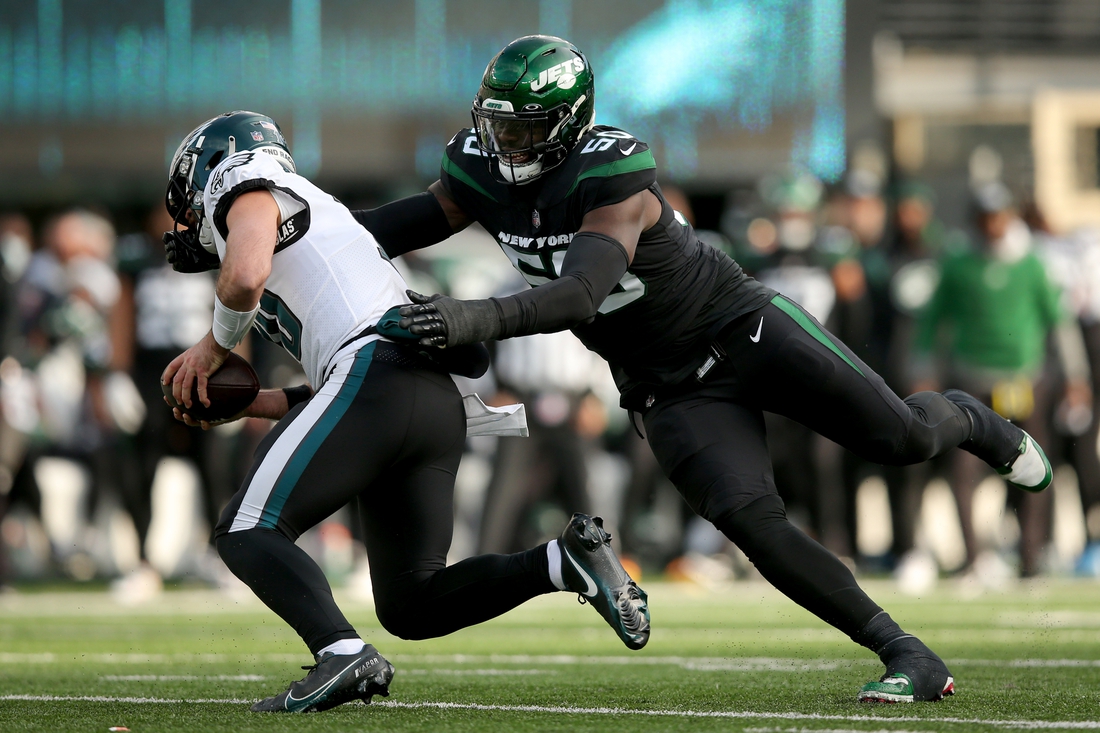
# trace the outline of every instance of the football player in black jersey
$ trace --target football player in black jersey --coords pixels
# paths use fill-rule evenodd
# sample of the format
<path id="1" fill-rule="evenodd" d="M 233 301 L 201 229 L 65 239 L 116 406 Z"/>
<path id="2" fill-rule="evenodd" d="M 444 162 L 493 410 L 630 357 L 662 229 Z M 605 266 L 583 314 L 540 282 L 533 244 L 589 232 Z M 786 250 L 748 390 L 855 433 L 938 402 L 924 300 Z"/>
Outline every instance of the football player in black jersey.
<path id="1" fill-rule="evenodd" d="M 693 508 L 738 545 L 770 582 L 793 600 L 880 656 L 887 673 L 860 689 L 859 700 L 900 702 L 938 700 L 954 692 L 954 680 L 941 658 L 901 628 L 859 586 L 844 564 L 789 523 L 774 485 L 763 426 L 763 410 L 791 417 L 871 461 L 900 465 L 927 460 L 957 446 L 976 454 L 1021 489 L 1042 492 L 1053 478 L 1045 455 L 1033 439 L 964 392 L 918 393 L 900 400 L 873 371 L 802 308 L 746 276 L 737 263 L 698 241 L 692 228 L 662 198 L 650 147 L 626 132 L 594 124 L 594 80 L 587 58 L 569 42 L 536 34 L 510 43 L 490 62 L 473 103 L 474 128 L 456 133 L 444 153 L 440 179 L 425 193 L 355 215 L 393 257 L 443 240 L 477 220 L 492 235 L 532 288 L 515 296 L 477 300 L 409 294 L 414 303 L 401 309 L 404 324 L 432 346 L 447 346 L 568 329 L 611 364 L 624 406 L 640 415 L 660 465 Z"/>
<path id="2" fill-rule="evenodd" d="M 490 62 L 473 103 L 473 128 L 460 131 L 445 148 L 440 179 L 424 193 L 356 214 L 392 257 L 440 241 L 476 221 L 492 235 L 533 289 L 509 297 L 470 301 L 408 293 L 414 304 L 401 308 L 402 322 L 427 345 L 448 346 L 568 329 L 611 364 L 624 407 L 641 415 L 651 445 L 664 470 L 693 508 L 739 546 L 769 581 L 796 602 L 879 655 L 887 673 L 860 689 L 860 701 L 933 701 L 954 693 L 954 679 L 941 659 L 914 636 L 907 634 L 859 588 L 852 574 L 838 559 L 789 523 L 774 484 L 761 413 L 766 410 L 791 417 L 871 461 L 899 465 L 924 461 L 957 446 L 982 457 L 1018 487 L 1039 492 L 1051 482 L 1050 464 L 1032 438 L 963 392 L 919 393 L 902 400 L 861 360 L 797 305 L 745 275 L 737 262 L 701 243 L 689 225 L 663 198 L 649 146 L 622 130 L 594 124 L 594 76 L 585 55 L 563 39 L 528 35 L 509 44 Z"/>

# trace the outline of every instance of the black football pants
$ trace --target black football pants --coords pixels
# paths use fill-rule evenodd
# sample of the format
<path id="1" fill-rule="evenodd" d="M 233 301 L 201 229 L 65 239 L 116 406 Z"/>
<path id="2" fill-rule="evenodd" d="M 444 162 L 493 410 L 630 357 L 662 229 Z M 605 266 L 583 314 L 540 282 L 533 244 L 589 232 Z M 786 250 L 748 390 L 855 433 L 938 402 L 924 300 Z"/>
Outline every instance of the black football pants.
<path id="1" fill-rule="evenodd" d="M 969 437 L 970 423 L 963 411 L 937 393 L 927 392 L 900 399 L 881 378 L 799 306 L 778 295 L 769 304 L 729 324 L 716 340 L 727 355 L 700 380 L 665 393 L 655 393 L 643 417 L 648 439 L 664 471 L 696 512 L 712 522 L 740 547 L 773 585 L 804 607 L 856 639 L 867 622 L 882 610 L 859 589 L 852 574 L 837 558 L 789 523 L 777 493 L 766 441 L 764 410 L 794 419 L 867 460 L 888 465 L 904 465 L 927 460 L 955 447 Z"/>
<path id="2" fill-rule="evenodd" d="M 223 514 L 216 531 L 218 551 L 232 572 L 249 585 L 261 600 L 293 627 L 314 653 L 338 640 L 359 636 L 336 605 L 322 570 L 293 541 L 357 496 L 363 524 L 379 622 L 392 634 L 412 640 L 443 635 L 501 614 L 537 595 L 555 590 L 549 579 L 545 545 L 513 555 L 483 555 L 445 566 L 453 530 L 453 486 L 466 435 L 465 415 L 460 395 L 450 376 L 417 366 L 404 347 L 376 341 L 361 348 L 355 357 L 341 360 L 316 395 L 286 415 L 260 445 L 250 474 Z"/>

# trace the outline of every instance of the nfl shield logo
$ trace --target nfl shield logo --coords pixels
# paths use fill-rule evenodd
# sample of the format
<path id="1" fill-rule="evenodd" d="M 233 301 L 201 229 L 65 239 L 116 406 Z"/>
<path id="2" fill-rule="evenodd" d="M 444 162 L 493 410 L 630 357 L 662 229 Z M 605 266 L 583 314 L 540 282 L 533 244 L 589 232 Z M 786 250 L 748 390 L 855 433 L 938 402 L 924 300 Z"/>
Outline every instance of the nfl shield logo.
<path id="1" fill-rule="evenodd" d="M 258 142 L 262 142 L 264 138 L 263 133 L 259 131 L 251 131 L 251 135 L 254 140 Z"/>
<path id="2" fill-rule="evenodd" d="M 532 226 L 537 230 L 541 225 L 541 221 L 539 212 L 533 209 L 531 218 Z"/>

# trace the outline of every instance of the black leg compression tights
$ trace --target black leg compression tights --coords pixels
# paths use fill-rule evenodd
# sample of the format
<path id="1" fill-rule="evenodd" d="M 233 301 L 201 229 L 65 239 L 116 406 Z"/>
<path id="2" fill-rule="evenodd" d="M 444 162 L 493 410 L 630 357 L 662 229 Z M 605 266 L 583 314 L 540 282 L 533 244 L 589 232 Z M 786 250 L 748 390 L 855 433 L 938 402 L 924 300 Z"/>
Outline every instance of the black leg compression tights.
<path id="1" fill-rule="evenodd" d="M 340 363 L 318 393 L 286 415 L 260 445 L 252 471 L 223 514 L 216 530 L 218 552 L 232 572 L 252 588 L 259 598 L 298 632 L 313 653 L 339 640 L 359 636 L 337 607 L 322 571 L 293 541 L 355 498 L 360 511 L 379 621 L 393 634 L 407 638 L 431 638 L 492 618 L 539 594 L 555 590 L 549 578 L 545 545 L 517 554 L 474 557 L 447 568 L 446 560 L 452 539 L 454 480 L 465 440 L 465 419 L 461 398 L 450 376 L 373 359 L 373 344 Z"/>
<path id="2" fill-rule="evenodd" d="M 536 596 L 558 590 L 549 581 L 547 553 L 545 544 L 512 555 L 492 554 L 472 557 L 441 570 L 412 571 L 395 579 L 385 588 L 375 589 L 376 610 L 379 620 L 387 631 L 403 639 L 416 640 L 438 637 L 498 616 Z"/>
<path id="3" fill-rule="evenodd" d="M 777 494 L 770 494 L 755 500 L 739 510 L 726 513 L 715 520 L 715 525 L 743 551 L 767 580 L 792 600 L 849 636 L 855 641 L 877 653 L 891 641 L 904 634 L 885 612 L 860 589 L 850 570 L 837 558 L 790 523 L 786 516 L 783 502 Z"/>
<path id="4" fill-rule="evenodd" d="M 343 638 L 353 638 L 358 635 L 335 603 L 327 580 L 319 566 L 300 548 L 276 530 L 253 529 L 217 536 L 216 541 L 217 550 L 229 569 L 252 589 L 264 604 L 273 610 L 297 632 L 313 653 Z"/>
<path id="5" fill-rule="evenodd" d="M 538 595 L 556 590 L 549 580 L 545 544 L 513 555 L 488 555 L 473 557 L 441 570 L 412 570 L 375 589 L 377 616 L 389 633 L 407 639 L 423 639 L 441 636 L 495 617 Z M 285 536 L 276 530 L 255 529 L 218 536 L 216 547 L 232 572 L 249 586 L 264 603 L 296 630 L 314 654 L 336 641 L 358 635 L 337 606 L 323 572 L 309 556 Z"/>

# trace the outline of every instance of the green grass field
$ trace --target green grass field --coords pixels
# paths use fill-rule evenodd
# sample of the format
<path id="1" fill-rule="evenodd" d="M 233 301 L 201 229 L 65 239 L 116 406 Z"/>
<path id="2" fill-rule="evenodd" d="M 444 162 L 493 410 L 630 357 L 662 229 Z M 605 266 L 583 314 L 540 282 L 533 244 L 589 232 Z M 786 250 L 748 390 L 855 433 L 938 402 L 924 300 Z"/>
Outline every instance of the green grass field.
<path id="1" fill-rule="evenodd" d="M 1030 729 L 1100 729 L 1100 584 L 1052 580 L 967 600 L 948 587 L 919 601 L 898 596 L 889 583 L 867 583 L 871 595 L 944 656 L 956 677 L 958 694 L 939 704 L 868 706 L 854 702 L 859 685 L 881 674 L 880 664 L 869 654 L 759 582 L 744 582 L 716 594 L 689 586 L 648 583 L 654 632 L 643 653 L 626 651 L 594 611 L 564 593 L 539 599 L 495 621 L 434 641 L 407 643 L 381 631 L 370 607 L 343 601 L 354 623 L 398 668 L 389 699 L 368 707 L 355 704 L 307 716 L 254 715 L 247 710 L 250 702 L 283 689 L 311 661 L 301 642 L 256 600 L 235 601 L 214 591 L 170 591 L 152 604 L 136 610 L 115 607 L 105 593 L 28 591 L 0 596 L 0 731 L 106 731 L 114 725 L 137 731 L 605 731 L 944 731 Z"/>

